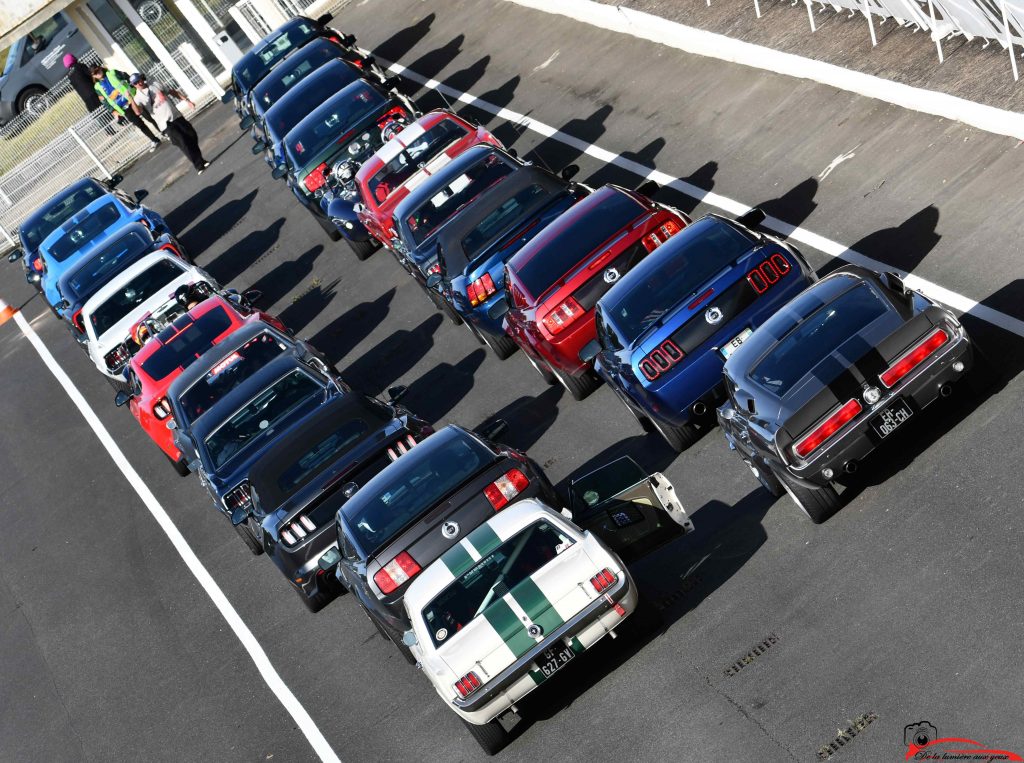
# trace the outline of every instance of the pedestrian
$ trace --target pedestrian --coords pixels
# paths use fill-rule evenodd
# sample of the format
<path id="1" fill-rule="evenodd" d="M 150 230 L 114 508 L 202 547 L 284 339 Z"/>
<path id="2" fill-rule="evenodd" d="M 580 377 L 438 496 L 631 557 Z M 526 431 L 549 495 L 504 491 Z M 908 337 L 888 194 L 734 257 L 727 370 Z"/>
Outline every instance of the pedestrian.
<path id="1" fill-rule="evenodd" d="M 82 101 L 86 109 L 90 114 L 94 114 L 94 120 L 97 126 L 103 128 L 107 134 L 112 136 L 116 134 L 110 123 L 110 115 L 106 112 L 98 112 L 101 106 L 101 102 L 94 86 L 89 67 L 81 62 L 72 54 L 64 54 L 63 63 L 67 71 L 70 84 Z"/>
<path id="2" fill-rule="evenodd" d="M 92 67 L 91 73 L 96 93 L 104 99 L 118 116 L 128 120 L 151 141 L 151 151 L 159 146 L 159 139 L 155 137 L 143 121 L 141 108 L 134 102 L 134 90 L 129 83 L 123 82 L 125 78 L 113 69 L 106 70 L 101 66 Z"/>
<path id="3" fill-rule="evenodd" d="M 155 119 L 158 126 L 176 147 L 182 151 L 200 175 L 210 164 L 204 159 L 199 146 L 197 133 L 192 125 L 179 111 L 171 98 L 186 102 L 194 108 L 195 104 L 179 91 L 173 88 L 162 89 L 159 85 L 148 83 L 144 75 L 140 73 L 133 73 L 130 78 L 130 83 L 135 89 L 135 103 L 150 114 Z"/>

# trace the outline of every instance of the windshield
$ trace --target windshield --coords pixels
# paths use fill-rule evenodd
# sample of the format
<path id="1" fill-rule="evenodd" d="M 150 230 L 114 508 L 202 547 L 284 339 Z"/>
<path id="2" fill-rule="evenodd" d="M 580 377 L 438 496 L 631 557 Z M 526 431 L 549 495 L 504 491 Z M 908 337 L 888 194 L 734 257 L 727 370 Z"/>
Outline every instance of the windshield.
<path id="1" fill-rule="evenodd" d="M 234 74 L 237 81 L 247 90 L 293 50 L 303 45 L 315 35 L 317 30 L 312 24 L 302 20 L 248 53 L 235 67 Z"/>
<path id="2" fill-rule="evenodd" d="M 286 350 L 286 345 L 270 333 L 265 331 L 254 337 L 222 359 L 177 399 L 186 421 L 192 421 L 214 405 L 236 387 L 245 381 Z"/>
<path id="3" fill-rule="evenodd" d="M 319 40 L 304 47 L 279 65 L 262 81 L 254 88 L 254 100 L 264 111 L 268 108 L 293 87 L 318 68 L 338 56 L 339 50 L 325 40 Z"/>
<path id="4" fill-rule="evenodd" d="M 612 297 L 620 296 L 603 306 L 607 316 L 626 340 L 631 342 L 676 305 L 698 294 L 708 280 L 751 249 L 757 242 L 731 225 L 711 217 L 706 217 L 692 224 L 672 237 L 657 250 L 657 255 L 638 265 L 630 275 L 628 288 L 612 290 Z"/>
<path id="5" fill-rule="evenodd" d="M 220 467 L 258 440 L 272 432 L 276 424 L 302 403 L 318 393 L 322 394 L 324 389 L 317 381 L 303 371 L 296 369 L 283 377 L 253 398 L 206 438 L 205 445 L 214 469 Z"/>
<path id="6" fill-rule="evenodd" d="M 499 601 L 517 585 L 530 577 L 575 543 L 574 539 L 545 520 L 530 525 L 504 542 L 454 581 L 424 607 L 422 614 L 428 631 L 435 646 L 439 646 L 483 613 L 492 604 Z"/>
<path id="7" fill-rule="evenodd" d="M 54 230 L 89 204 L 109 193 L 93 181 L 56 200 L 43 211 L 34 215 L 21 226 L 19 234 L 23 246 L 29 250 L 35 250 Z"/>
<path id="8" fill-rule="evenodd" d="M 366 485 L 350 502 L 345 517 L 352 530 L 352 538 L 369 555 L 386 545 L 410 522 L 436 507 L 438 503 L 472 476 L 494 461 L 494 455 L 478 442 L 468 437 L 448 440 L 442 447 L 433 448 L 426 456 L 414 449 L 400 460 L 392 478 Z"/>
<path id="9" fill-rule="evenodd" d="M 384 96 L 364 82 L 356 82 L 346 88 L 332 99 L 315 110 L 287 135 L 286 148 L 294 167 L 303 167 L 315 160 L 330 144 L 341 144 L 349 138 L 352 130 L 368 116 L 381 109 L 387 102 Z"/>
<path id="10" fill-rule="evenodd" d="M 459 211 L 487 189 L 514 172 L 514 166 L 504 161 L 499 154 L 490 153 L 482 160 L 434 191 L 433 195 L 406 217 L 406 223 L 415 245 L 421 244 Z"/>
<path id="11" fill-rule="evenodd" d="M 97 250 L 86 262 L 79 266 L 62 281 L 64 296 L 71 298 L 81 295 L 96 288 L 98 284 L 106 281 L 116 273 L 123 269 L 126 264 L 149 250 L 153 242 L 137 230 L 132 230 Z"/>
<path id="12" fill-rule="evenodd" d="M 58 262 L 62 262 L 94 240 L 108 228 L 120 219 L 120 212 L 116 204 L 112 202 L 103 204 L 67 230 L 47 247 L 46 259 Z"/>
<path id="13" fill-rule="evenodd" d="M 264 121 L 268 136 L 273 143 L 279 143 L 285 135 L 308 115 L 310 111 L 358 79 L 353 69 L 342 61 L 334 61 L 323 66 L 316 71 L 316 76 L 305 79 L 278 101 L 274 105 L 266 114 Z"/>
<path id="14" fill-rule="evenodd" d="M 369 192 L 378 204 L 383 202 L 425 165 L 453 144 L 467 135 L 468 131 L 453 120 L 446 118 L 427 130 L 417 125 L 410 126 L 398 136 L 395 143 L 384 148 L 378 155 L 386 164 L 368 180 L 367 187 Z M 400 140 L 406 144 L 403 149 Z M 439 167 L 433 167 L 434 172 Z"/>
<path id="15" fill-rule="evenodd" d="M 95 336 L 100 337 L 139 306 L 155 295 L 165 286 L 181 276 L 185 269 L 174 259 L 161 259 L 150 267 L 119 288 L 100 305 L 95 308 L 89 317 Z M 173 295 L 167 295 L 170 300 Z"/>
<path id="16" fill-rule="evenodd" d="M 797 382 L 844 343 L 887 312 L 887 306 L 872 288 L 863 282 L 820 308 L 800 323 L 765 355 L 750 373 L 750 378 L 781 397 Z"/>
<path id="17" fill-rule="evenodd" d="M 214 341 L 232 326 L 232 318 L 222 305 L 218 305 L 190 323 L 182 327 L 178 326 L 179 321 L 158 335 L 158 341 L 163 342 L 141 365 L 142 370 L 153 379 L 158 381 L 163 379 L 176 370 L 186 368 L 213 346 Z"/>

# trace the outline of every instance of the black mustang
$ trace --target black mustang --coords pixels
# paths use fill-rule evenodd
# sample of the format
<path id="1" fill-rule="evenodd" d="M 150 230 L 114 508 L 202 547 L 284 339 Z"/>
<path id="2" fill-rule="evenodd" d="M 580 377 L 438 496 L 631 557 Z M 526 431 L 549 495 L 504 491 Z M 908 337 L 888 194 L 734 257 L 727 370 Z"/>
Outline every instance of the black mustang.
<path id="1" fill-rule="evenodd" d="M 879 274 L 849 265 L 806 289 L 766 321 L 725 363 L 724 374 L 729 400 L 718 409 L 718 418 L 731 449 L 736 450 L 765 488 L 778 497 L 784 491 L 817 524 L 837 512 L 841 502 L 833 483 L 841 473 L 850 473 L 885 439 L 939 397 L 950 394 L 953 384 L 973 365 L 972 345 L 963 327 L 950 311 L 905 286 L 896 273 Z"/>

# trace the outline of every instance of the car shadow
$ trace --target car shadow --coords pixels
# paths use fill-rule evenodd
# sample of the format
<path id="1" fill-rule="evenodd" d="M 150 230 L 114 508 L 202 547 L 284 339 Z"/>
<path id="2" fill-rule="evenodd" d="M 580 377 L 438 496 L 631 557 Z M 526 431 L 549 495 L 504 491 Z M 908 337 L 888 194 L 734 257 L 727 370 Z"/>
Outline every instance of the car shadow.
<path id="1" fill-rule="evenodd" d="M 375 55 L 393 62 L 398 61 L 416 46 L 429 32 L 437 14 L 431 13 L 415 23 L 400 30 L 374 48 Z"/>
<path id="2" fill-rule="evenodd" d="M 941 235 L 936 230 L 940 217 L 938 208 L 930 204 L 897 226 L 883 229 L 869 234 L 851 245 L 850 250 L 873 259 L 886 265 L 909 273 L 914 271 L 941 240 Z M 820 276 L 824 276 L 845 264 L 845 260 L 837 258 L 821 269 Z"/>
<path id="3" fill-rule="evenodd" d="M 162 215 L 172 233 L 179 235 L 201 215 L 210 209 L 212 205 L 223 195 L 234 176 L 234 173 L 229 173 L 218 181 L 209 185 L 192 195 L 178 206 L 166 214 Z"/>
<path id="4" fill-rule="evenodd" d="M 227 233 L 239 223 L 251 208 L 253 201 L 259 192 L 257 187 L 244 196 L 227 202 L 209 214 L 190 228 L 179 237 L 193 256 L 200 255 L 214 243 Z"/>
<path id="5" fill-rule="evenodd" d="M 285 222 L 282 216 L 263 229 L 252 231 L 237 242 L 226 249 L 208 264 L 203 265 L 204 269 L 212 275 L 222 284 L 229 284 L 260 258 L 269 254 L 277 248 L 280 232 Z"/>
<path id="6" fill-rule="evenodd" d="M 520 75 L 515 75 L 499 86 L 478 95 L 479 100 L 499 109 L 507 108 L 514 99 L 516 91 L 521 83 Z M 484 125 L 491 125 L 495 120 L 500 119 L 493 109 L 484 109 L 467 104 L 460 113 Z M 503 119 L 495 130 L 508 123 Z"/>
<path id="7" fill-rule="evenodd" d="M 614 109 L 611 105 L 606 104 L 598 108 L 588 117 L 571 119 L 559 128 L 559 132 L 572 137 L 587 144 L 594 144 L 607 131 L 606 122 Z M 537 145 L 528 155 L 543 166 L 548 166 L 556 171 L 573 162 L 583 155 L 584 151 L 576 146 L 572 146 L 555 137 L 549 137 Z"/>
<path id="8" fill-rule="evenodd" d="M 446 66 L 462 52 L 462 45 L 465 41 L 465 35 L 459 34 L 444 45 L 428 52 L 418 58 L 407 66 L 410 72 L 428 79 L 436 78 Z"/>
<path id="9" fill-rule="evenodd" d="M 708 192 L 712 191 L 715 185 L 714 178 L 719 168 L 718 162 L 712 160 L 705 163 L 688 176 L 679 178 L 680 182 L 694 187 L 693 195 L 665 186 L 654 195 L 657 200 L 671 205 L 689 215 L 693 215 L 696 209 Z"/>
<path id="10" fill-rule="evenodd" d="M 336 279 L 326 284 L 321 283 L 316 279 L 313 284 L 292 300 L 292 302 L 277 315 L 281 321 L 295 333 L 301 332 L 311 321 L 324 311 L 336 295 L 336 288 L 341 279 Z"/>
<path id="11" fill-rule="evenodd" d="M 403 400 L 403 404 L 423 418 L 432 423 L 438 422 L 460 402 L 473 388 L 475 381 L 474 375 L 487 357 L 486 351 L 482 348 L 476 348 L 453 365 L 446 362 L 439 363 L 409 385 L 407 395 Z"/>
<path id="12" fill-rule="evenodd" d="M 568 496 L 571 482 L 587 474 L 624 456 L 629 456 L 647 472 L 663 472 L 675 459 L 679 454 L 672 450 L 660 435 L 653 433 L 641 433 L 621 440 L 606 448 L 576 468 L 555 486 L 564 498 Z M 542 465 L 546 468 L 556 462 L 552 460 Z"/>
<path id="13" fill-rule="evenodd" d="M 403 329 L 397 330 L 343 370 L 341 375 L 351 386 L 368 394 L 376 395 L 383 391 L 415 366 L 433 347 L 434 335 L 444 320 L 440 313 L 435 313 L 411 330 Z"/>
<path id="14" fill-rule="evenodd" d="M 396 293 L 397 288 L 393 287 L 373 300 L 361 302 L 333 320 L 312 337 L 311 344 L 324 353 L 331 362 L 337 364 L 353 349 L 378 326 L 383 323 L 389 312 L 390 304 Z"/>
<path id="15" fill-rule="evenodd" d="M 498 438 L 503 442 L 518 450 L 527 451 L 546 433 L 555 422 L 559 414 L 558 405 L 566 391 L 560 384 L 550 387 L 541 394 L 533 396 L 522 396 L 490 415 L 474 429 L 481 430 L 487 425 L 499 419 L 505 420 L 509 426 L 507 433 Z"/>
<path id="16" fill-rule="evenodd" d="M 313 264 L 325 248 L 322 244 L 317 244 L 295 258 L 280 263 L 246 288 L 259 290 L 262 295 L 260 303 L 269 307 L 274 305 L 283 298 L 308 275 L 312 272 Z"/>
<path id="17" fill-rule="evenodd" d="M 817 204 L 814 200 L 819 187 L 818 179 L 812 178 L 807 178 L 780 196 L 759 203 L 753 206 L 760 208 L 769 216 L 795 227 L 800 227 L 817 208 Z"/>
<path id="18" fill-rule="evenodd" d="M 605 163 L 598 170 L 588 177 L 585 182 L 595 188 L 608 183 L 614 183 L 631 189 L 641 183 L 643 177 L 634 172 L 611 163 Z M 621 158 L 635 162 L 646 168 L 654 169 L 656 157 L 666 145 L 666 139 L 659 137 L 648 143 L 637 152 L 626 151 L 621 154 Z"/>

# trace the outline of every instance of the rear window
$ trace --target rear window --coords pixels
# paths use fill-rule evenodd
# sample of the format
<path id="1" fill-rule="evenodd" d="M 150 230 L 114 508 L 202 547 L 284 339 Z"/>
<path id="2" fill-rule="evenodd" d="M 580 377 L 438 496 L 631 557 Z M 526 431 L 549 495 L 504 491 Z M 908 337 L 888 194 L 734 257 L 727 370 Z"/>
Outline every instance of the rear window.
<path id="1" fill-rule="evenodd" d="M 862 282 L 831 302 L 827 303 L 799 324 L 769 351 L 752 370 L 749 375 L 751 379 L 780 397 L 843 343 L 888 311 L 887 306 L 871 287 Z"/>
<path id="2" fill-rule="evenodd" d="M 383 202 L 425 165 L 436 157 L 442 154 L 444 150 L 468 134 L 466 129 L 451 119 L 444 119 L 426 131 L 415 125 L 407 129 L 398 137 L 408 143 L 403 149 L 398 142 L 393 144 L 395 148 L 387 147 L 380 152 L 386 164 L 368 180 L 367 187 L 374 200 L 379 204 Z M 411 137 L 419 132 L 419 137 Z"/>
<path id="3" fill-rule="evenodd" d="M 506 162 L 497 154 L 489 154 L 488 156 L 438 189 L 411 214 L 407 216 L 405 221 L 415 245 L 422 243 L 442 226 L 458 212 L 483 192 L 512 173 L 515 167 Z"/>
<path id="4" fill-rule="evenodd" d="M 75 297 L 93 289 L 99 284 L 108 280 L 131 260 L 148 251 L 153 242 L 139 231 L 132 230 L 98 250 L 84 263 L 73 271 L 64 281 L 65 297 Z"/>
<path id="5" fill-rule="evenodd" d="M 312 397 L 323 392 L 321 385 L 309 375 L 298 369 L 287 374 L 254 397 L 205 439 L 205 445 L 215 470 L 274 430 L 275 425 L 300 405 Z"/>
<path id="6" fill-rule="evenodd" d="M 756 245 L 757 241 L 727 223 L 708 217 L 697 221 L 673 236 L 657 250 L 656 254 L 642 263 L 631 273 L 628 288 L 617 289 L 612 293 L 618 298 L 608 303 L 603 302 L 605 312 L 622 337 L 631 342 L 662 316 L 682 301 L 697 295 L 706 282 Z"/>
<path id="7" fill-rule="evenodd" d="M 122 286 L 93 311 L 89 317 L 95 336 L 100 337 L 139 306 L 155 295 L 165 286 L 181 276 L 184 271 L 182 266 L 176 260 L 163 258 Z"/>
<path id="8" fill-rule="evenodd" d="M 435 646 L 439 647 L 486 610 L 491 604 L 501 600 L 514 587 L 531 576 L 572 545 L 575 540 L 545 520 L 530 525 L 508 539 L 454 581 L 424 607 L 422 613 L 425 624 Z"/>
<path id="9" fill-rule="evenodd" d="M 495 456 L 481 444 L 468 436 L 450 440 L 442 446 L 433 448 L 426 454 L 417 448 L 399 459 L 389 479 L 366 486 L 350 500 L 345 516 L 352 538 L 367 556 L 386 545 L 412 521 L 429 511 L 458 487 L 495 460 Z"/>
<path id="10" fill-rule="evenodd" d="M 50 207 L 38 214 L 31 217 L 20 229 L 19 233 L 23 246 L 31 250 L 35 249 L 58 227 L 92 202 L 108 193 L 96 183 L 89 183 L 53 202 Z"/>
<path id="11" fill-rule="evenodd" d="M 216 306 L 186 326 L 177 328 L 141 365 L 142 370 L 153 379 L 159 381 L 178 369 L 185 369 L 213 346 L 214 340 L 230 328 L 233 320 L 223 306 Z"/>
<path id="12" fill-rule="evenodd" d="M 521 190 L 511 197 L 505 200 L 468 232 L 461 242 L 461 252 L 454 252 L 450 258 L 445 252 L 445 264 L 449 273 L 461 271 L 494 241 L 519 225 L 548 197 L 547 191 L 539 184 L 533 184 Z"/>
<path id="13" fill-rule="evenodd" d="M 234 73 L 238 82 L 248 89 L 266 73 L 293 50 L 301 46 L 315 35 L 317 31 L 313 25 L 305 21 L 301 21 L 283 33 L 273 38 L 259 48 L 250 52 L 239 63 Z"/>
<path id="14" fill-rule="evenodd" d="M 251 339 L 217 363 L 204 377 L 196 382 L 179 397 L 179 404 L 187 421 L 191 421 L 210 408 L 237 386 L 245 381 L 271 361 L 285 351 L 286 345 L 269 332 L 262 332 Z"/>
<path id="15" fill-rule="evenodd" d="M 526 290 L 535 298 L 544 293 L 558 280 L 641 214 L 645 210 L 635 199 L 623 193 L 607 193 L 597 202 L 597 193 L 581 203 L 576 212 L 569 212 L 570 218 L 566 221 L 557 220 L 529 244 L 515 259 L 515 271 Z M 593 207 L 587 209 L 590 199 L 596 199 Z"/>
<path id="16" fill-rule="evenodd" d="M 342 143 L 350 137 L 349 133 L 368 116 L 381 109 L 387 102 L 384 96 L 366 83 L 359 82 L 351 85 L 307 116 L 287 135 L 287 149 L 295 167 L 304 167 L 333 143 Z"/>
<path id="17" fill-rule="evenodd" d="M 102 205 L 72 227 L 66 231 L 49 246 L 46 255 L 48 259 L 59 262 L 66 260 L 73 254 L 94 240 L 108 228 L 120 219 L 120 211 L 115 203 L 111 202 Z"/>
<path id="18" fill-rule="evenodd" d="M 338 50 L 325 41 L 310 44 L 275 68 L 273 72 L 257 86 L 254 92 L 255 99 L 265 110 L 317 68 L 338 56 Z"/>
<path id="19" fill-rule="evenodd" d="M 326 64 L 318 70 L 316 76 L 305 79 L 268 111 L 265 117 L 265 124 L 268 136 L 273 143 L 279 143 L 287 133 L 307 116 L 311 110 L 359 78 L 353 69 L 342 61 Z"/>

